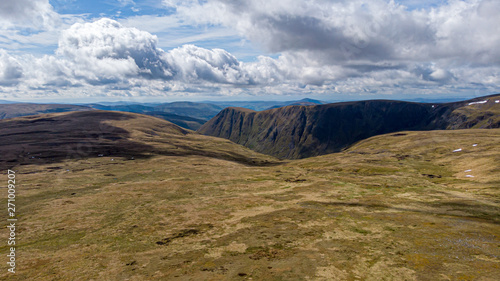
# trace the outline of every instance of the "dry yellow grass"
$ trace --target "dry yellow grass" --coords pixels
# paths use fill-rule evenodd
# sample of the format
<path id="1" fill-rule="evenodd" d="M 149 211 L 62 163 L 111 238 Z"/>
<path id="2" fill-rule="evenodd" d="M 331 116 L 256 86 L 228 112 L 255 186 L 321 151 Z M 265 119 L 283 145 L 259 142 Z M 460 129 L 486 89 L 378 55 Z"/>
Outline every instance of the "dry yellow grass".
<path id="1" fill-rule="evenodd" d="M 500 130 L 478 130 L 407 132 L 379 136 L 360 142 L 344 152 L 295 161 L 279 162 L 228 142 L 191 133 L 175 134 L 165 128 L 157 130 L 157 135 L 151 136 L 138 119 L 112 120 L 111 126 L 129 129 L 129 140 L 150 146 L 158 153 L 139 159 L 111 155 L 16 166 L 18 185 L 18 273 L 9 277 L 5 262 L 0 269 L 0 279 L 16 280 L 498 280 L 500 269 L 500 200 L 499 196 Z M 151 119 L 151 126 L 161 127 L 165 123 Z M 175 149 L 185 149 L 185 154 L 167 154 Z M 190 153 L 190 147 L 203 153 Z M 0 249 L 4 254 L 7 249 L 4 243 Z"/>

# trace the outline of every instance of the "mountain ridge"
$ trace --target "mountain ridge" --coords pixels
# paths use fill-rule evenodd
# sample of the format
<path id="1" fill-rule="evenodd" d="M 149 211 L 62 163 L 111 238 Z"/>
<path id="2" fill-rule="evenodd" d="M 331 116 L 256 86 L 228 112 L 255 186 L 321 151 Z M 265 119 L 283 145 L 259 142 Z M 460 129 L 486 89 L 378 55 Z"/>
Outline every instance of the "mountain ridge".
<path id="1" fill-rule="evenodd" d="M 284 159 L 292 159 L 303 158 L 341 151 L 356 142 L 376 135 L 407 130 L 465 129 L 472 128 L 486 119 L 488 124 L 483 124 L 481 128 L 496 128 L 500 126 L 499 117 L 500 105 L 492 100 L 498 94 L 460 102 L 439 104 L 383 100 L 358 101 L 308 106 L 289 106 L 262 111 L 250 111 L 232 107 L 224 109 L 215 117 L 203 125 L 198 131 L 203 134 L 225 138 L 259 152 Z M 465 106 L 480 107 L 488 106 L 490 111 L 487 115 L 481 108 L 476 111 L 475 121 L 466 124 L 467 114 L 456 110 Z M 481 104 L 487 98 L 489 102 Z"/>

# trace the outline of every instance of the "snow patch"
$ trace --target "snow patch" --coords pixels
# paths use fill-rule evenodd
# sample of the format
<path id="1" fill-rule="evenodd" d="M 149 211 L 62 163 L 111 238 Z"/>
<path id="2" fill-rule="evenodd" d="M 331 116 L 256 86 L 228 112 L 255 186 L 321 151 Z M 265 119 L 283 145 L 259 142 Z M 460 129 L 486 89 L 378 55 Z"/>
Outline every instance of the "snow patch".
<path id="1" fill-rule="evenodd" d="M 466 175 L 467 178 L 474 178 L 474 176 L 472 175 Z"/>
<path id="2" fill-rule="evenodd" d="M 459 152 L 463 150 L 460 148 L 453 151 L 454 152 Z"/>
<path id="3" fill-rule="evenodd" d="M 483 104 L 488 102 L 488 100 L 483 100 L 485 101 L 472 102 L 468 104 L 469 106 L 472 105 L 479 104 Z"/>
<path id="4" fill-rule="evenodd" d="M 472 170 L 470 168 L 469 170 L 463 171 L 466 172 L 471 172 Z"/>
<path id="5" fill-rule="evenodd" d="M 471 146 L 476 147 L 478 146 L 478 144 L 474 144 Z"/>
<path id="6" fill-rule="evenodd" d="M 495 103 L 500 103 L 500 100 L 495 100 Z"/>

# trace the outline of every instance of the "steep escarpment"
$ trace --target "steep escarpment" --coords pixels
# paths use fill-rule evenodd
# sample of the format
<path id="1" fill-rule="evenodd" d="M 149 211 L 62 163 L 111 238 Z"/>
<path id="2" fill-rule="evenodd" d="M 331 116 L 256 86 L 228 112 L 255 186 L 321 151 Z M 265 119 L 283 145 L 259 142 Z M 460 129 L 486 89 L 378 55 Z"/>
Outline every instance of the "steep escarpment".
<path id="1" fill-rule="evenodd" d="M 392 101 L 364 101 L 313 106 L 291 106 L 259 112 L 244 110 L 237 108 L 227 108 L 199 129 L 199 133 L 225 138 L 259 152 L 283 158 L 294 159 L 314 156 L 339 151 L 358 141 L 375 135 L 404 130 L 420 130 L 431 126 L 432 105 Z"/>
<path id="2" fill-rule="evenodd" d="M 377 100 L 339 103 L 313 106 L 290 106 L 258 112 L 240 108 L 226 108 L 215 117 L 202 126 L 198 131 L 203 134 L 225 138 L 259 152 L 281 158 L 294 159 L 316 156 L 340 151 L 358 141 L 377 135 L 406 130 L 425 130 L 471 128 L 491 128 L 498 127 L 498 112 L 496 108 L 500 106 L 495 100 L 495 96 L 461 102 L 440 104 L 416 103 L 410 102 Z M 488 105 L 488 110 L 478 107 Z M 484 126 L 485 121 L 489 127 Z"/>

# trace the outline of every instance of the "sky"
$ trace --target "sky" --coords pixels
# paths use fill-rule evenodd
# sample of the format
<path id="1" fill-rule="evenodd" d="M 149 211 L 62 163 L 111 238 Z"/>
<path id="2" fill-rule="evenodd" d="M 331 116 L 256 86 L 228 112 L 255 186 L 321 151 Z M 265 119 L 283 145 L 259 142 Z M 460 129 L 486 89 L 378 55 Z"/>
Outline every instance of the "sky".
<path id="1" fill-rule="evenodd" d="M 476 97 L 500 92 L 500 1 L 493 0 L 215 0 L 18 0 L 0 2 L 0 99 L 30 101 L 94 101 L 115 100 L 138 101 L 212 100 L 290 100 L 308 97 L 325 100 L 394 99 Z"/>

